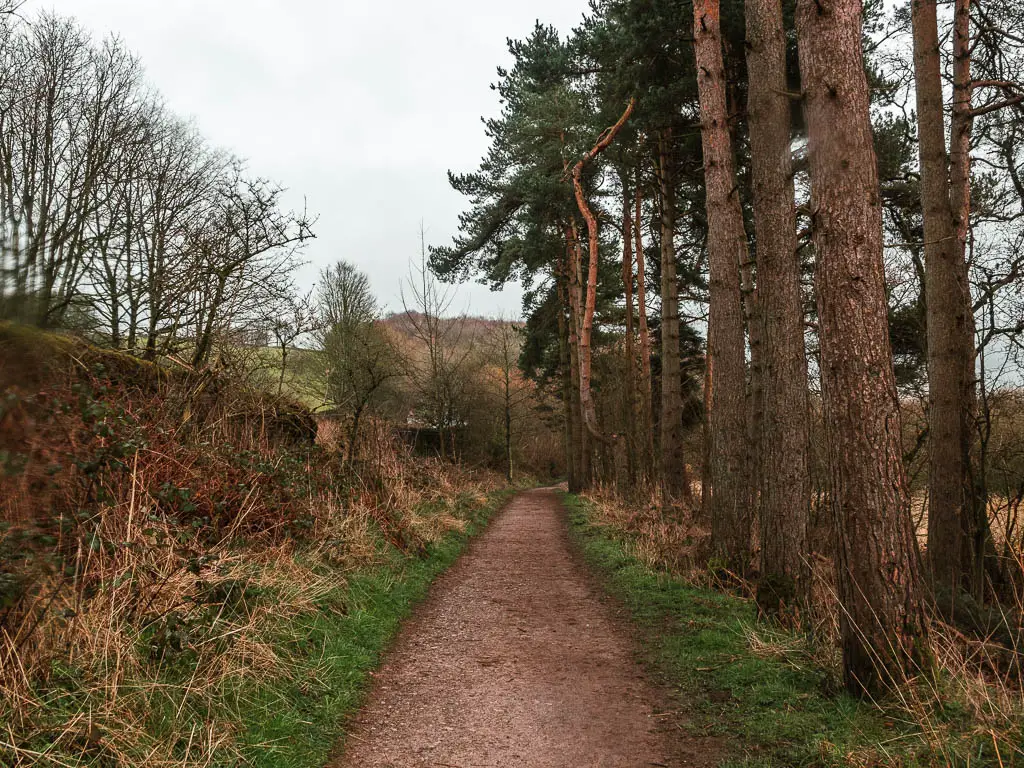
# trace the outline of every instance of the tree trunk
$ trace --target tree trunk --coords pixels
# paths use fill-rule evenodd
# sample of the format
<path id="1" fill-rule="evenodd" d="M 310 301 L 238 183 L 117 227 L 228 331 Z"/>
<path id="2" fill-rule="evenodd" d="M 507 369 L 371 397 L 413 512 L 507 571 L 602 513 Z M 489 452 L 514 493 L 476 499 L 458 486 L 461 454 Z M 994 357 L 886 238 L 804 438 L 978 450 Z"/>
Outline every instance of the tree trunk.
<path id="1" fill-rule="evenodd" d="M 987 511 L 988 492 L 976 447 L 978 402 L 976 360 L 976 329 L 969 275 L 967 242 L 970 228 L 971 194 L 970 184 L 971 170 L 970 146 L 973 127 L 970 26 L 970 0 L 956 0 L 953 33 L 953 96 L 950 147 L 950 198 L 956 244 L 955 264 L 965 313 L 960 335 L 963 375 L 961 382 L 964 389 L 961 402 L 961 462 L 964 469 L 966 526 L 964 546 L 971 559 L 965 563 L 970 581 L 968 586 L 977 598 L 981 599 L 985 582 L 985 562 L 991 541 Z"/>
<path id="2" fill-rule="evenodd" d="M 764 329 L 760 303 L 759 288 L 760 278 L 755 279 L 756 257 L 744 249 L 745 260 L 739 266 L 741 301 L 747 343 L 749 350 L 749 363 L 747 373 L 744 458 L 746 470 L 742 491 L 749 521 L 748 526 L 752 531 L 759 521 L 760 489 L 761 484 L 760 475 L 764 410 L 763 357 L 764 353 L 763 342 Z"/>
<path id="3" fill-rule="evenodd" d="M 912 0 L 912 16 L 924 238 L 926 316 L 928 375 L 929 463 L 927 561 L 937 596 L 954 597 L 961 588 L 969 589 L 971 568 L 968 510 L 965 506 L 968 474 L 963 462 L 965 389 L 963 378 L 966 373 L 963 344 L 966 310 L 963 286 L 959 285 L 958 253 L 950 191 L 945 136 L 936 0 Z"/>
<path id="4" fill-rule="evenodd" d="M 805 350 L 790 137 L 790 105 L 786 92 L 786 43 L 781 0 L 746 0 L 747 49 L 748 89 L 748 121 L 751 149 L 755 232 L 757 246 L 758 296 L 763 332 L 763 412 L 760 453 L 760 523 L 761 553 L 757 603 L 761 615 L 795 624 L 808 598 L 807 534 L 810 494 L 808 459 L 809 433 L 807 366 Z"/>
<path id="5" fill-rule="evenodd" d="M 661 290 L 662 306 L 661 330 L 662 342 L 662 391 L 660 419 L 661 445 L 660 477 L 663 504 L 667 505 L 678 499 L 690 500 L 690 489 L 682 449 L 682 377 L 680 365 L 679 300 L 674 241 L 675 227 L 675 199 L 674 176 L 669 155 L 671 148 L 671 129 L 665 127 L 658 135 L 658 171 L 660 219 Z"/>
<path id="6" fill-rule="evenodd" d="M 640 173 L 638 168 L 633 231 L 635 243 L 638 319 L 641 366 L 641 417 L 640 426 L 642 430 L 644 475 L 649 481 L 653 481 L 657 475 L 654 457 L 654 447 L 652 401 L 651 346 L 647 318 L 646 288 L 645 279 L 645 256 L 643 244 L 642 221 L 642 192 L 640 184 Z"/>
<path id="7" fill-rule="evenodd" d="M 715 553 L 732 572 L 743 574 L 748 568 L 750 556 L 750 528 L 749 501 L 745 486 L 751 470 L 746 461 L 745 339 L 739 268 L 748 260 L 747 242 L 737 190 L 727 113 L 718 0 L 694 0 L 694 46 L 698 75 L 708 228 L 707 241 L 710 281 L 706 387 L 708 392 L 708 474 L 712 546 Z"/>
<path id="8" fill-rule="evenodd" d="M 507 479 L 510 484 L 513 479 L 512 427 L 512 404 L 510 374 L 508 368 L 506 368 L 504 378 L 505 395 L 504 410 L 505 444 L 507 463 Z"/>
<path id="9" fill-rule="evenodd" d="M 622 229 L 623 245 L 622 276 L 624 288 L 625 341 L 626 375 L 626 396 L 628 407 L 625 423 L 627 476 L 630 488 L 635 487 L 637 476 L 637 430 L 638 422 L 642 417 L 642 406 L 637 397 L 637 365 L 633 321 L 633 251 L 631 198 L 628 187 L 626 174 L 622 172 Z"/>
<path id="10" fill-rule="evenodd" d="M 582 291 L 580 280 L 580 247 L 575 222 L 568 228 L 567 239 L 569 252 L 568 275 L 569 321 L 569 346 L 573 394 L 573 437 L 578 453 L 579 460 L 577 476 L 578 486 L 577 491 L 589 487 L 591 482 L 589 433 L 585 426 L 581 390 L 580 374 L 581 368 L 580 338 Z"/>
<path id="11" fill-rule="evenodd" d="M 592 394 L 591 382 L 592 362 L 592 337 L 593 319 L 596 306 L 596 286 L 598 274 L 598 233 L 596 220 L 582 196 L 582 192 L 577 180 L 577 200 L 586 222 L 588 230 L 589 257 L 579 336 L 579 353 L 580 369 L 579 374 L 580 400 L 584 426 L 593 437 L 602 439 L 597 420 Z"/>
<path id="12" fill-rule="evenodd" d="M 365 403 L 360 403 L 354 410 L 348 446 L 346 463 L 350 466 L 354 463 L 358 452 L 358 443 L 360 428 L 361 417 L 365 407 Z"/>
<path id="13" fill-rule="evenodd" d="M 281 397 L 283 393 L 283 386 L 285 378 L 286 369 L 288 354 L 288 346 L 287 341 L 281 344 L 282 357 L 281 355 L 281 368 L 279 376 L 277 391 L 277 396 Z"/>
<path id="14" fill-rule="evenodd" d="M 193 355 L 192 366 L 197 369 L 204 367 L 209 361 L 209 356 L 212 349 L 214 324 L 223 301 L 228 277 L 227 273 L 221 272 L 217 277 L 217 286 L 204 320 L 202 329 L 197 339 L 197 345 Z"/>
<path id="15" fill-rule="evenodd" d="M 617 122 L 603 132 L 592 149 L 588 152 L 574 165 L 571 175 L 577 206 L 586 223 L 588 235 L 588 271 L 580 337 L 580 397 L 585 426 L 594 438 L 605 442 L 597 422 L 591 387 L 592 357 L 592 332 L 596 303 L 596 291 L 599 261 L 599 233 L 597 220 L 586 200 L 581 179 L 584 167 L 610 145 L 619 131 L 631 115 L 635 106 L 635 99 L 631 99 L 625 110 Z"/>
<path id="16" fill-rule="evenodd" d="M 851 693 L 872 695 L 902 683 L 908 675 L 918 674 L 929 655 L 921 589 L 920 566 L 910 512 L 902 456 L 900 415 L 888 332 L 882 244 L 882 213 L 862 49 L 862 8 L 860 0 L 797 0 L 797 30 L 807 118 L 821 355 L 821 374 L 830 484 L 845 682 Z"/>
<path id="17" fill-rule="evenodd" d="M 955 0 L 955 9 L 953 35 L 953 89 L 952 116 L 950 130 L 950 202 L 954 223 L 958 263 L 964 263 L 964 275 L 966 279 L 966 245 L 970 222 L 971 201 L 970 196 L 970 144 L 973 127 L 970 35 L 970 0 Z M 971 379 L 975 379 L 975 373 L 972 365 Z M 973 336 L 970 343 L 973 349 Z"/>
<path id="18" fill-rule="evenodd" d="M 565 425 L 565 455 L 569 490 L 574 491 L 580 487 L 578 475 L 579 461 L 579 444 L 575 441 L 573 399 L 574 388 L 569 347 L 569 331 L 566 316 L 569 310 L 568 291 L 567 287 L 568 277 L 568 256 L 559 269 L 559 273 L 556 277 L 556 285 L 559 299 L 558 316 L 560 362 L 563 380 L 563 413 Z"/>

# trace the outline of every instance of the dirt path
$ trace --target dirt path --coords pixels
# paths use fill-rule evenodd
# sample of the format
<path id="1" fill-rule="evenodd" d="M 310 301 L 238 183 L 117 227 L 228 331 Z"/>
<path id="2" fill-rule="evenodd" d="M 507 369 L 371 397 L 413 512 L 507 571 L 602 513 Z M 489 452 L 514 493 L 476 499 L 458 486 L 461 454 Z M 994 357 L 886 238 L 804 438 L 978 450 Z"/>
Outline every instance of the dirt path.
<path id="1" fill-rule="evenodd" d="M 631 639 L 621 630 L 570 552 L 556 495 L 550 490 L 535 490 L 516 497 L 465 556 L 435 586 L 429 599 L 405 628 L 376 679 L 375 687 L 347 742 L 347 751 L 334 768 L 492 767 L 575 768 L 708 765 L 696 744 L 681 745 L 666 730 L 680 730 L 657 716 L 651 706 L 662 697 L 645 679 L 634 660 Z"/>

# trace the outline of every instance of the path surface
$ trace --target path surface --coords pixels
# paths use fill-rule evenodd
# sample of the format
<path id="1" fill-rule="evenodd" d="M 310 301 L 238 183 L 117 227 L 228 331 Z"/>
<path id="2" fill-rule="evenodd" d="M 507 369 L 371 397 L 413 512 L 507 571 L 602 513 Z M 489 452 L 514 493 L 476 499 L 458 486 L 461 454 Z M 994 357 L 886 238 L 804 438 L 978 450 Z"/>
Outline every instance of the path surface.
<path id="1" fill-rule="evenodd" d="M 679 745 L 667 729 L 681 733 L 676 725 L 656 716 L 654 707 L 662 695 L 645 680 L 634 659 L 633 646 L 570 551 L 556 495 L 550 490 L 535 490 L 517 496 L 457 564 L 435 584 L 430 597 L 404 629 L 377 676 L 373 692 L 347 740 L 347 751 L 334 768 L 506 767 L 553 768 L 627 768 L 706 765 L 696 744 Z"/>

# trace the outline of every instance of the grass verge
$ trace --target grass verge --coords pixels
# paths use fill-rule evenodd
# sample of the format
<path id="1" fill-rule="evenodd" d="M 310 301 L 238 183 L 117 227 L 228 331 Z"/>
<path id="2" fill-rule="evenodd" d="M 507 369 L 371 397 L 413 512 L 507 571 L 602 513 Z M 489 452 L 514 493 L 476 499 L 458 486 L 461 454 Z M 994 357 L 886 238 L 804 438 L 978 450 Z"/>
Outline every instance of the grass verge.
<path id="1" fill-rule="evenodd" d="M 279 643 L 286 653 L 293 673 L 277 684 L 262 687 L 238 699 L 246 702 L 237 713 L 245 731 L 240 749 L 250 764 L 267 768 L 321 768 L 333 750 L 342 746 L 344 734 L 339 732 L 339 725 L 359 708 L 367 689 L 370 672 L 380 664 L 380 657 L 416 604 L 426 596 L 433 580 L 455 562 L 472 536 L 480 532 L 513 491 L 492 492 L 486 504 L 467 513 L 468 526 L 462 531 L 452 531 L 435 543 L 428 543 L 420 556 L 404 557 L 392 548 L 384 563 L 348 577 L 345 585 L 324 595 L 316 611 L 297 616 L 280 628 Z"/>
<path id="2" fill-rule="evenodd" d="M 15 768 L 122 768 L 129 766 L 168 768 L 255 766 L 259 768 L 322 768 L 343 740 L 346 720 L 361 704 L 372 672 L 402 623 L 439 574 L 449 567 L 514 490 L 441 488 L 445 493 L 400 508 L 402 537 L 396 534 L 397 509 L 390 516 L 367 508 L 328 509 L 310 540 L 269 546 L 244 538 L 232 539 L 192 570 L 173 569 L 158 594 L 161 611 L 139 627 L 106 604 L 120 601 L 134 574 L 97 584 L 78 616 L 61 615 L 48 633 L 65 638 L 46 663 L 39 662 L 20 688 L 0 685 L 0 766 Z M 61 625 L 82 622 L 74 632 Z"/>
<path id="3" fill-rule="evenodd" d="M 586 561 L 602 579 L 608 591 L 629 609 L 651 669 L 673 691 L 694 733 L 722 737 L 733 756 L 722 768 L 755 768 L 811 766 L 898 766 L 904 768 L 947 765 L 980 766 L 1020 765 L 1006 746 L 998 755 L 989 736 L 962 726 L 956 708 L 932 714 L 940 729 L 924 732 L 917 723 L 874 703 L 859 701 L 840 691 L 833 676 L 810 658 L 807 638 L 766 628 L 754 621 L 752 604 L 743 598 L 693 586 L 645 564 L 634 555 L 635 548 L 628 535 L 597 522 L 592 502 L 566 493 L 562 498 L 569 515 L 571 534 Z"/>

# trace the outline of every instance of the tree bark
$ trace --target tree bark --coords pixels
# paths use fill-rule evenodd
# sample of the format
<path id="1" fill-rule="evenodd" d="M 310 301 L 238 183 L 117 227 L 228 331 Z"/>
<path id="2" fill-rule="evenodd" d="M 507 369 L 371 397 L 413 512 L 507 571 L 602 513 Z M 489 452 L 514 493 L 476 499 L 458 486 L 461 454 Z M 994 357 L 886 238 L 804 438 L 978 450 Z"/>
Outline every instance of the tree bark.
<path id="1" fill-rule="evenodd" d="M 637 395 L 637 366 L 633 319 L 633 250 L 631 196 L 629 192 L 626 173 L 622 173 L 622 237 L 623 243 L 622 276 L 624 291 L 625 342 L 624 347 L 627 368 L 626 375 L 626 397 L 628 404 L 628 411 L 625 424 L 627 472 L 628 481 L 631 488 L 635 486 L 637 478 L 637 427 L 642 418 L 642 405 Z"/>
<path id="2" fill-rule="evenodd" d="M 967 371 L 963 343 L 967 312 L 958 264 L 958 253 L 944 130 L 944 107 L 937 22 L 936 0 L 912 0 L 912 18 L 924 240 L 928 380 L 929 474 L 927 561 L 937 595 L 952 597 L 962 588 L 969 588 L 972 558 L 968 504 L 968 469 L 964 464 L 964 398 L 967 392 L 963 379 Z"/>
<path id="3" fill-rule="evenodd" d="M 638 317 L 638 326 L 641 366 L 641 403 L 642 413 L 640 426 L 642 430 L 644 475 L 649 481 L 653 481 L 657 475 L 655 463 L 652 404 L 651 346 L 647 318 L 645 259 L 642 228 L 642 192 L 640 184 L 640 173 L 638 168 L 633 231 L 635 242 Z"/>
<path id="4" fill-rule="evenodd" d="M 760 520 L 759 510 L 760 502 L 762 439 L 764 412 L 764 350 L 763 341 L 764 329 L 760 301 L 760 278 L 755 276 L 756 256 L 744 251 L 745 260 L 739 266 L 741 300 L 749 359 L 746 383 L 745 460 L 746 471 L 742 491 L 744 495 L 750 529 L 753 530 Z"/>
<path id="5" fill-rule="evenodd" d="M 737 187 L 727 113 L 718 0 L 694 0 L 694 48 L 697 65 L 708 228 L 707 241 L 710 286 L 706 386 L 708 393 L 707 431 L 708 449 L 709 514 L 712 527 L 712 549 L 730 571 L 741 574 L 749 570 L 751 522 L 746 484 L 752 469 L 746 463 L 746 375 L 744 317 L 740 285 L 740 264 L 745 264 L 749 257 Z"/>
<path id="6" fill-rule="evenodd" d="M 567 317 L 569 311 L 568 290 L 568 255 L 560 265 L 556 277 L 556 287 L 559 301 L 558 312 L 559 347 L 562 375 L 565 454 L 569 490 L 574 491 L 581 487 L 578 476 L 579 468 L 579 446 L 575 439 L 575 419 L 573 407 L 574 391 L 571 360 L 569 350 L 569 331 Z"/>
<path id="7" fill-rule="evenodd" d="M 581 255 L 576 225 L 573 221 L 567 230 L 568 255 L 569 343 L 570 360 L 573 389 L 573 435 L 578 454 L 577 491 L 591 486 L 591 461 L 589 433 L 585 425 L 584 407 L 581 398 L 581 351 L 580 338 L 582 293 L 580 267 Z"/>
<path id="8" fill-rule="evenodd" d="M 965 546 L 971 559 L 965 563 L 970 581 L 968 587 L 977 598 L 981 599 L 985 582 L 985 562 L 991 541 L 987 510 L 988 493 L 976 446 L 978 402 L 976 360 L 976 329 L 969 275 L 967 240 L 969 236 L 971 203 L 971 165 L 970 150 L 973 127 L 970 22 L 970 0 L 956 0 L 953 33 L 953 96 L 950 143 L 950 201 L 954 222 L 956 245 L 955 262 L 965 315 L 960 337 L 963 372 L 961 409 L 962 463 L 964 474 L 966 515 Z"/>
<path id="9" fill-rule="evenodd" d="M 807 527 L 810 501 L 808 387 L 792 167 L 789 100 L 786 93 L 786 41 L 781 0 L 746 0 L 748 108 L 757 262 L 758 297 L 763 331 L 763 412 L 760 453 L 760 528 L 761 552 L 757 602 L 761 615 L 796 625 L 809 596 Z"/>
<path id="10" fill-rule="evenodd" d="M 953 91 L 952 114 L 950 130 L 950 203 L 955 224 L 955 233 L 958 261 L 965 263 L 964 274 L 966 276 L 966 244 L 969 230 L 971 202 L 970 195 L 970 145 L 973 126 L 970 33 L 970 0 L 955 0 L 955 9 L 953 33 Z M 973 367 L 970 378 L 974 378 Z"/>
<path id="11" fill-rule="evenodd" d="M 919 672 L 929 656 L 922 597 L 920 566 L 910 512 L 902 455 L 900 414 L 888 334 L 882 243 L 882 213 L 862 49 L 862 8 L 860 0 L 797 0 L 797 30 L 807 118 L 821 354 L 821 374 L 830 484 L 845 682 L 851 693 L 871 695 L 895 686 Z"/>
<path id="12" fill-rule="evenodd" d="M 662 306 L 661 328 L 662 356 L 662 389 L 660 423 L 660 480 L 663 504 L 667 505 L 676 500 L 690 500 L 690 490 L 682 449 L 682 374 L 680 366 L 679 299 L 674 240 L 675 230 L 675 181 L 669 154 L 671 150 L 671 128 L 660 130 L 658 141 L 658 172 L 660 219 L 661 292 Z"/>

